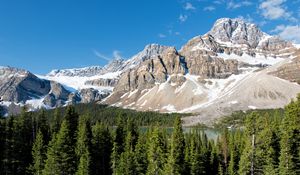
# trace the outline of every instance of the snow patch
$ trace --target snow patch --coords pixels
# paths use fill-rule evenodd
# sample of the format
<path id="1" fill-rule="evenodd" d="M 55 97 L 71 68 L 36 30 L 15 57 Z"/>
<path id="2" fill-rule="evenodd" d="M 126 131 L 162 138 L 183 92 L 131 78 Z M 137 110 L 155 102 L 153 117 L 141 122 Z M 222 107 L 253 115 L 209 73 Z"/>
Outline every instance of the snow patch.
<path id="1" fill-rule="evenodd" d="M 91 88 L 95 89 L 99 91 L 107 90 L 112 91 L 113 89 L 113 87 L 96 86 L 90 85 L 88 85 L 84 84 L 88 81 L 100 79 L 114 79 L 118 77 L 121 73 L 122 72 L 118 71 L 116 72 L 108 73 L 106 74 L 88 77 L 76 76 L 49 76 L 35 75 L 39 78 L 57 82 L 61 84 L 68 90 L 71 92 L 72 92 L 83 89 Z"/>
<path id="2" fill-rule="evenodd" d="M 254 110 L 258 108 L 255 106 L 249 105 L 251 106 L 248 106 L 249 109 L 253 109 Z"/>
<path id="3" fill-rule="evenodd" d="M 138 89 L 135 90 L 130 92 L 127 98 L 129 98 L 133 95 L 138 92 Z"/>
<path id="4" fill-rule="evenodd" d="M 223 53 L 218 53 L 218 57 L 225 59 L 223 60 L 233 59 L 253 65 L 261 64 L 266 65 L 273 65 L 284 60 L 284 59 L 279 57 L 275 58 L 275 57 L 266 56 L 258 54 L 254 57 L 251 56 L 247 54 L 244 54 L 241 56 L 234 54 L 230 54 L 230 55 Z"/>
<path id="5" fill-rule="evenodd" d="M 300 49 L 300 44 L 293 44 L 295 48 L 296 47 L 298 49 Z"/>
<path id="6" fill-rule="evenodd" d="M 176 110 L 175 106 L 170 104 L 166 105 L 168 106 L 163 106 L 162 109 L 164 109 L 170 112 L 175 112 Z"/>
<path id="7" fill-rule="evenodd" d="M 238 101 L 234 100 L 236 101 L 230 101 L 229 104 L 238 104 Z"/>
<path id="8" fill-rule="evenodd" d="M 44 99 L 45 98 L 42 98 L 38 99 L 34 99 L 28 100 L 24 103 L 28 105 L 29 105 L 35 109 L 45 108 L 46 109 L 51 109 L 51 107 L 47 105 L 46 105 L 43 103 Z"/>

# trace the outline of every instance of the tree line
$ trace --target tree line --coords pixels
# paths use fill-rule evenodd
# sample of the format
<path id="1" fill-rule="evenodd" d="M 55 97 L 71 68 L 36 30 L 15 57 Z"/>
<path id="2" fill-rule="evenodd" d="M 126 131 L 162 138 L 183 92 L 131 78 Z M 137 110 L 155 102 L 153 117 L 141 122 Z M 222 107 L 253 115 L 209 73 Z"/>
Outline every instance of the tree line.
<path id="1" fill-rule="evenodd" d="M 6 174 L 65 175 L 111 174 L 120 175 L 157 175 L 190 174 L 194 175 L 203 174 L 215 175 L 256 174 L 269 174 L 295 175 L 300 174 L 300 96 L 286 106 L 284 112 L 267 112 L 263 113 L 253 112 L 246 117 L 241 127 L 235 128 L 224 128 L 217 139 L 208 138 L 203 131 L 196 128 L 187 132 L 183 131 L 181 120 L 178 116 L 171 119 L 174 123 L 172 131 L 167 130 L 164 124 L 157 121 L 149 125 L 146 130 L 141 130 L 134 117 L 117 116 L 115 124 L 111 125 L 96 119 L 88 112 L 77 112 L 78 108 L 71 106 L 67 107 L 63 112 L 59 110 L 53 111 L 51 120 L 47 117 L 49 113 L 42 110 L 35 113 L 28 113 L 24 111 L 19 115 L 2 118 L 0 124 L 0 174 Z"/>

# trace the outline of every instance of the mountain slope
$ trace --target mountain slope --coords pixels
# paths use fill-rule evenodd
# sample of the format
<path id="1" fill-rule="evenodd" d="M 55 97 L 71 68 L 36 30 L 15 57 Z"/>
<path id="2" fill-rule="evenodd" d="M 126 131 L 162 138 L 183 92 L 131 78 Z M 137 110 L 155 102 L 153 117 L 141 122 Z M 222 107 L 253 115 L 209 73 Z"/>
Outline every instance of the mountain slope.
<path id="1" fill-rule="evenodd" d="M 193 124 L 196 122 L 208 122 L 217 117 L 230 113 L 235 110 L 245 110 L 253 108 L 269 108 L 282 107 L 300 92 L 300 86 L 269 74 L 270 70 L 274 71 L 283 64 L 292 60 L 295 56 L 296 49 L 292 43 L 283 40 L 275 36 L 271 36 L 263 32 L 254 24 L 247 23 L 240 19 L 234 19 L 224 18 L 218 20 L 207 34 L 193 38 L 178 51 L 174 48 L 169 48 L 160 54 L 142 62 L 139 66 L 124 72 L 121 76 L 112 94 L 103 102 L 113 105 L 140 110 L 154 110 L 164 112 L 190 112 L 195 113 L 195 117 L 186 120 L 187 124 Z"/>

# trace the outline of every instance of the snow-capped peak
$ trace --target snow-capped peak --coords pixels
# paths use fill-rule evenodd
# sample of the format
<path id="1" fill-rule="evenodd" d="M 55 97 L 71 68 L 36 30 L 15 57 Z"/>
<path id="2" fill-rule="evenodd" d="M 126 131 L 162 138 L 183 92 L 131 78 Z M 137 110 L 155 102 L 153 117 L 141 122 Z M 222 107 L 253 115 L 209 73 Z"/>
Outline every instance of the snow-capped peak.
<path id="1" fill-rule="evenodd" d="M 134 67 L 138 65 L 146 60 L 151 59 L 149 58 L 157 56 L 163 53 L 166 49 L 171 48 L 170 46 L 165 46 L 157 44 L 149 44 L 145 46 L 144 49 L 137 54 L 135 55 L 125 62 L 126 66 L 125 65 L 125 69 L 129 69 Z"/>
<path id="2" fill-rule="evenodd" d="M 209 34 L 213 36 L 217 41 L 225 42 L 229 42 L 235 44 L 241 44 L 247 45 L 252 48 L 255 48 L 264 37 L 265 39 L 268 35 L 260 30 L 257 25 L 247 22 L 240 18 L 231 19 L 229 18 L 221 18 L 216 21 L 212 28 L 208 33 Z"/>
<path id="3" fill-rule="evenodd" d="M 53 77 L 58 76 L 70 76 L 72 77 L 77 76 L 81 76 L 88 77 L 96 75 L 100 73 L 103 69 L 101 66 L 92 66 L 88 67 L 79 68 L 67 69 L 57 69 L 53 70 L 45 76 Z"/>

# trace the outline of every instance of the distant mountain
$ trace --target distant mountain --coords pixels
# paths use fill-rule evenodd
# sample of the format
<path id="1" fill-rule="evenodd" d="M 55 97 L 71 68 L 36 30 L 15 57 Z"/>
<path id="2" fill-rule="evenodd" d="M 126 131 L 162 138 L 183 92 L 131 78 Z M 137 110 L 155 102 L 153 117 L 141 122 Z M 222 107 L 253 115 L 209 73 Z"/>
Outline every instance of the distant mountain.
<path id="1" fill-rule="evenodd" d="M 221 116 L 226 115 L 234 111 L 261 108 L 273 108 L 282 107 L 300 92 L 300 78 L 298 62 L 300 57 L 298 46 L 275 36 L 269 35 L 260 30 L 258 26 L 240 19 L 221 18 L 215 22 L 211 30 L 202 36 L 197 36 L 188 41 L 179 51 L 174 47 L 150 44 L 141 51 L 129 59 L 114 59 L 104 67 L 95 66 L 83 68 L 58 70 L 54 70 L 44 76 L 38 75 L 36 76 L 27 71 L 10 68 L 1 68 L 3 80 L 0 84 L 0 93 L 6 105 L 10 102 L 29 104 L 35 99 L 34 103 L 39 107 L 53 107 L 75 103 L 85 103 L 97 101 L 111 105 L 140 110 L 150 110 L 164 112 L 190 112 L 196 115 L 185 119 L 186 125 L 202 122 L 208 123 Z"/>

